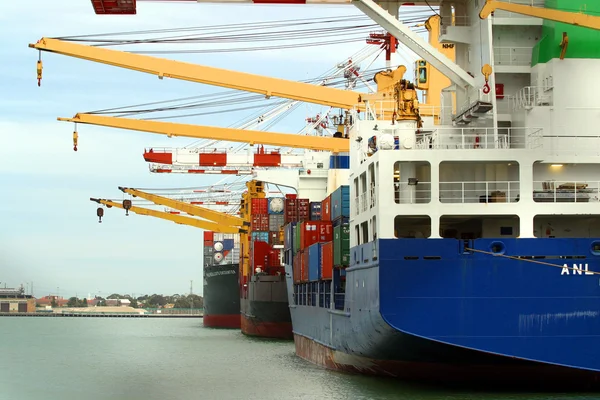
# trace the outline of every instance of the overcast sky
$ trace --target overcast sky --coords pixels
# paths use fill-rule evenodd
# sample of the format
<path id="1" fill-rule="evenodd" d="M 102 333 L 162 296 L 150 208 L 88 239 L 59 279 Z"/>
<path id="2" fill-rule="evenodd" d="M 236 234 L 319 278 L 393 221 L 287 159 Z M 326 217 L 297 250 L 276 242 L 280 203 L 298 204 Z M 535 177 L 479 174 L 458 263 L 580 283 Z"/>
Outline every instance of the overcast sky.
<path id="1" fill-rule="evenodd" d="M 57 116 L 69 117 L 78 112 L 211 93 L 222 89 L 193 83 L 157 78 L 153 76 L 49 53 L 42 53 L 44 68 L 41 88 L 37 86 L 36 67 L 38 52 L 27 47 L 42 37 L 169 28 L 314 17 L 317 10 L 319 16 L 362 15 L 353 6 L 273 6 L 138 2 L 138 14 L 134 16 L 100 16 L 94 14 L 89 0 L 61 0 L 57 2 L 29 0 L 25 2 L 0 1 L 0 162 L 0 181 L 3 195 L 0 201 L 0 283 L 12 287 L 33 282 L 36 297 L 58 293 L 64 297 L 94 295 L 159 293 L 168 294 L 189 292 L 190 280 L 194 280 L 194 293 L 202 293 L 202 230 L 148 217 L 133 215 L 125 218 L 123 210 L 107 209 L 102 225 L 96 219 L 96 204 L 89 201 L 89 197 L 119 198 L 118 186 L 154 188 L 200 186 L 213 182 L 214 178 L 198 176 L 151 174 L 142 157 L 144 147 L 173 147 L 189 145 L 190 139 L 170 139 L 156 135 L 79 125 L 79 152 L 72 151 L 73 124 L 55 121 Z M 341 45 L 287 50 L 165 56 L 223 68 L 298 80 L 317 76 L 363 47 L 364 42 Z M 304 126 L 304 117 L 321 108 L 306 106 L 272 130 L 295 133 Z M 193 122 L 228 127 L 233 120 L 226 113 L 198 118 Z M 372 66 L 382 66 L 383 60 Z"/>

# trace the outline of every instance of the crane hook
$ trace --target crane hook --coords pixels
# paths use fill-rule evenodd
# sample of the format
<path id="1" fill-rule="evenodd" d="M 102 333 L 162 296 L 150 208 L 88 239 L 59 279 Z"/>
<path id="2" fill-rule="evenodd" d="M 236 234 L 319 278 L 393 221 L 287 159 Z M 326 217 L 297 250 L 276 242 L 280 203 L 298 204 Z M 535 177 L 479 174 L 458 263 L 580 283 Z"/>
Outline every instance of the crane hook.
<path id="1" fill-rule="evenodd" d="M 38 87 L 42 86 L 41 85 L 42 74 L 42 70 L 43 68 L 41 59 L 37 61 L 37 73 Z"/>
<path id="2" fill-rule="evenodd" d="M 124 199 L 122 205 L 123 203 L 123 207 L 126 211 L 126 216 L 130 215 L 128 213 L 128 212 L 131 207 L 132 203 L 131 200 L 127 199 Z"/>
<path id="3" fill-rule="evenodd" d="M 73 150 L 76 151 L 77 151 L 78 139 L 78 134 L 76 130 L 73 133 L 73 146 L 74 144 Z"/>
<path id="4" fill-rule="evenodd" d="M 492 67 L 488 64 L 484 64 L 486 65 L 483 65 L 481 70 L 483 75 L 484 75 L 485 80 L 485 84 L 483 87 L 483 93 L 486 94 L 490 93 L 491 89 L 488 82 L 489 80 L 489 76 L 490 76 L 492 72 Z"/>
<path id="5" fill-rule="evenodd" d="M 102 221 L 102 217 L 104 214 L 103 208 L 102 207 L 98 207 L 100 208 L 97 208 L 97 215 L 99 218 L 99 223 L 103 222 Z"/>

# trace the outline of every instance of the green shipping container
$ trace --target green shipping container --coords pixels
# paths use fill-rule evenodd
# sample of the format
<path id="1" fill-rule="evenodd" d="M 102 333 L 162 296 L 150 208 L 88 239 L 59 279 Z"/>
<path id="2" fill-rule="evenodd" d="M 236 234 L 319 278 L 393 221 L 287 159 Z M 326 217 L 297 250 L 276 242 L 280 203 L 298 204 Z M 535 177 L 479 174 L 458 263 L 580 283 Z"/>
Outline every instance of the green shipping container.
<path id="1" fill-rule="evenodd" d="M 333 252 L 334 266 L 348 266 L 350 258 L 350 228 L 348 223 L 345 223 L 333 228 Z"/>
<path id="2" fill-rule="evenodd" d="M 297 223 L 295 227 L 294 228 L 295 230 L 293 240 L 294 240 L 293 247 L 294 245 L 294 250 L 296 253 L 299 252 L 300 248 L 300 241 L 301 223 Z"/>

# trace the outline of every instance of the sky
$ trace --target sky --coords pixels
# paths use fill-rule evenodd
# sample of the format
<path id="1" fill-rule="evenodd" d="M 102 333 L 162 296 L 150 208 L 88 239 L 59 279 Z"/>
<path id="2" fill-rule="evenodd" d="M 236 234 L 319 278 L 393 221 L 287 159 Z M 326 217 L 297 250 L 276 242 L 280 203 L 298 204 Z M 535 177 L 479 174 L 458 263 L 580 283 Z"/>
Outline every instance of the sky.
<path id="1" fill-rule="evenodd" d="M 0 140 L 0 182 L 3 194 L 0 200 L 0 286 L 16 287 L 22 283 L 30 293 L 32 283 L 35 297 L 58 293 L 62 297 L 119 294 L 189 293 L 191 280 L 194 293 L 202 294 L 202 230 L 135 214 L 125 217 L 123 210 L 107 209 L 101 225 L 96 216 L 97 204 L 89 201 L 89 197 L 120 198 L 123 194 L 116 187 L 167 188 L 194 187 L 214 183 L 214 176 L 150 173 L 142 157 L 144 147 L 181 147 L 189 144 L 190 140 L 80 124 L 78 152 L 72 150 L 73 123 L 57 122 L 56 117 L 70 117 L 79 112 L 212 93 L 223 89 L 171 79 L 159 80 L 154 76 L 50 53 L 41 53 L 44 66 L 41 88 L 37 86 L 36 71 L 37 51 L 27 47 L 42 37 L 50 37 L 237 23 L 315 17 L 315 6 L 138 2 L 138 14 L 133 16 L 95 16 L 90 0 L 62 0 L 58 2 L 29 0 L 25 2 L 0 1 Z M 287 50 L 175 55 L 162 56 L 222 68 L 297 80 L 314 78 L 363 47 L 363 42 Z M 322 109 L 317 106 L 302 106 L 297 112 L 274 127 L 277 131 L 294 133 L 304 126 L 304 117 Z M 215 114 L 196 118 L 193 123 L 226 127 L 242 115 Z M 318 16 L 363 15 L 353 6 L 318 6 Z M 384 66 L 379 59 L 373 66 Z"/>

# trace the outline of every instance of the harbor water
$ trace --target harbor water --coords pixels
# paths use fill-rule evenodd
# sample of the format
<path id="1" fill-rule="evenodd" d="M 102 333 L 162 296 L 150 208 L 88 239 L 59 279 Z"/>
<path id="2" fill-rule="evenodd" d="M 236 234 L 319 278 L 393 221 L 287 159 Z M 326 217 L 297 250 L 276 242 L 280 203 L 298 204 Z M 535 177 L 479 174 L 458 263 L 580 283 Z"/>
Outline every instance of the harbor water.
<path id="1" fill-rule="evenodd" d="M 203 399 L 245 399 L 276 400 L 343 399 L 363 400 L 378 399 L 424 400 L 434 399 L 535 400 L 539 399 L 566 400 L 588 400 L 600 398 L 598 394 L 498 393 L 460 391 L 412 385 L 387 379 L 365 377 L 328 371 L 295 357 L 293 342 L 254 339 L 243 336 L 239 331 L 204 328 L 200 319 L 32 318 L 0 318 L 0 399 L 23 400 L 43 399 L 80 400 L 124 399 L 128 400 Z"/>

